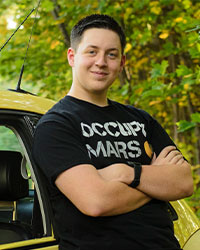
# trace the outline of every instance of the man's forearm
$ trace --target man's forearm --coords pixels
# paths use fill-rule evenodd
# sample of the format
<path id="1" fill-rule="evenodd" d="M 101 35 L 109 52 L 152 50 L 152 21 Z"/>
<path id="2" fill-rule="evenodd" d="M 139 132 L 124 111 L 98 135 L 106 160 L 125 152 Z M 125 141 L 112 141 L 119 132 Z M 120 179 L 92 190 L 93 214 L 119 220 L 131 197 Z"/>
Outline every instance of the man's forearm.
<path id="1" fill-rule="evenodd" d="M 116 180 L 108 180 L 102 177 L 103 173 L 99 174 L 99 173 L 94 166 L 87 164 L 81 164 L 67 170 L 61 173 L 56 179 L 55 183 L 58 188 L 81 212 L 89 216 L 95 217 L 104 216 L 108 216 L 117 215 L 129 212 L 134 210 L 142 206 L 152 199 L 147 195 L 140 191 L 136 189 L 131 188 L 126 184 Z M 132 174 L 134 169 L 131 169 Z M 107 174 L 107 168 L 106 171 Z"/>
<path id="2" fill-rule="evenodd" d="M 123 214 L 134 210 L 142 206 L 154 198 L 167 201 L 179 199 L 191 194 L 193 190 L 193 186 L 190 165 L 183 160 L 177 160 L 175 156 L 171 157 L 171 154 L 165 154 L 167 150 L 163 150 L 165 156 L 159 155 L 154 162 L 154 165 L 142 166 L 141 180 L 139 185 L 135 188 L 129 187 L 134 178 L 134 169 L 126 164 L 114 164 L 98 171 L 93 165 L 87 164 L 78 165 L 63 172 L 58 176 L 55 182 L 56 185 L 63 194 L 84 214 L 95 217 L 98 216 L 109 216 Z M 161 162 L 161 165 L 157 164 Z"/>
<path id="3" fill-rule="evenodd" d="M 143 192 L 136 189 L 129 187 L 128 184 L 132 182 L 134 177 L 134 169 L 126 164 L 121 163 L 117 163 L 104 168 L 104 169 L 97 170 L 99 174 L 106 183 L 106 190 L 111 190 L 106 192 L 109 196 L 105 196 L 105 202 L 102 203 L 108 205 L 107 210 L 105 206 L 102 212 L 101 216 L 107 216 L 121 214 L 129 212 L 138 208 L 142 206 L 151 200 L 149 196 Z M 110 201 L 108 204 L 106 201 Z"/>
<path id="4" fill-rule="evenodd" d="M 190 166 L 185 160 L 184 163 L 180 164 L 151 165 L 143 165 L 140 179 L 140 183 L 137 189 L 142 192 L 153 198 L 167 201 L 180 199 L 191 195 L 193 191 L 193 183 Z M 134 171 L 133 167 L 131 167 L 125 164 L 114 164 L 102 170 L 101 174 L 105 174 L 106 178 L 115 181 L 119 181 L 128 185 L 130 185 L 134 178 Z"/>
<path id="5" fill-rule="evenodd" d="M 151 197 L 162 200 L 169 201 L 180 199 L 192 195 L 193 189 L 193 184 L 191 172 L 189 164 L 185 162 L 184 164 L 176 165 L 163 165 L 165 166 L 152 165 L 148 166 L 148 165 L 142 167 L 141 181 L 137 189 L 145 193 Z"/>
<path id="6" fill-rule="evenodd" d="M 102 200 L 102 205 L 103 207 L 98 216 L 112 216 L 127 213 L 136 209 L 137 209 L 142 206 L 149 202 L 152 198 L 140 191 L 136 189 L 134 189 L 130 187 L 126 184 L 116 181 L 109 181 L 107 184 L 107 190 L 113 190 L 110 192 L 105 193 L 105 194 Z"/>
<path id="7" fill-rule="evenodd" d="M 162 150 L 158 157 L 153 159 L 152 165 L 143 165 L 141 175 L 140 184 L 137 189 L 145 193 L 150 197 L 158 199 L 167 201 L 180 199 L 191 195 L 193 191 L 193 183 L 190 165 L 185 161 L 181 153 L 173 146 L 168 146 Z M 117 180 L 124 183 L 128 185 L 133 181 L 134 177 L 134 169 L 126 164 L 120 163 L 111 165 L 106 168 L 99 170 L 102 175 L 108 180 Z"/>
<path id="8" fill-rule="evenodd" d="M 193 193 L 193 182 L 191 170 L 191 166 L 185 161 L 181 152 L 177 150 L 175 146 L 168 146 L 162 150 L 160 154 L 156 158 L 154 153 L 154 155 L 151 166 L 143 166 L 143 171 L 141 176 L 141 180 L 140 184 L 137 188 L 142 191 L 154 198 L 167 201 L 180 199 L 189 196 Z"/>

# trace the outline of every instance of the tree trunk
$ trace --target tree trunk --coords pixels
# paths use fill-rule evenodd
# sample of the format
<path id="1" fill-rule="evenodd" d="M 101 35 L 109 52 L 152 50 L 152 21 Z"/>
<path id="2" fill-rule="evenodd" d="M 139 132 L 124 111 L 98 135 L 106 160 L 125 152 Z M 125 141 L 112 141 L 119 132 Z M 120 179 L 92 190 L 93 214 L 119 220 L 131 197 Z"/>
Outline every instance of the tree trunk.
<path id="1" fill-rule="evenodd" d="M 173 130 L 174 136 L 173 140 L 177 141 L 179 136 L 178 134 L 177 127 L 176 123 L 179 121 L 179 108 L 177 103 L 175 103 L 172 105 L 173 115 L 173 124 L 174 132 Z M 168 59 L 169 65 L 169 72 L 173 72 L 173 74 L 176 70 L 177 63 L 177 59 L 174 54 L 170 54 L 172 55 L 169 55 Z M 173 44 L 175 43 L 173 35 L 170 35 L 169 38 L 170 42 Z M 174 83 L 176 85 L 180 84 L 179 83 L 175 78 Z M 174 96 L 176 98 L 178 97 L 176 93 Z"/>
<path id="2" fill-rule="evenodd" d="M 64 22 L 62 23 L 61 23 L 58 25 L 60 30 L 61 30 L 62 34 L 63 34 L 64 40 L 66 47 L 69 47 L 70 45 L 70 37 L 66 29 Z M 54 4 L 54 8 L 52 12 L 53 15 L 55 20 L 58 20 L 59 16 L 59 13 L 60 7 L 57 2 L 57 0 L 51 0 Z"/>
<path id="3" fill-rule="evenodd" d="M 178 139 L 178 134 L 177 127 L 176 123 L 178 122 L 178 106 L 175 102 L 173 105 L 172 103 L 173 117 L 173 137 L 174 141 L 177 141 Z"/>
<path id="4" fill-rule="evenodd" d="M 197 125 L 195 128 L 195 136 L 197 140 L 196 143 L 196 164 L 199 165 L 200 163 L 200 127 Z"/>
<path id="5" fill-rule="evenodd" d="M 194 134 L 196 138 L 195 149 L 195 158 L 196 164 L 200 164 L 200 128 L 198 124 L 197 124 L 195 128 Z M 190 115 L 196 112 L 195 107 L 193 106 L 189 93 L 188 95 L 188 109 L 190 113 Z"/>

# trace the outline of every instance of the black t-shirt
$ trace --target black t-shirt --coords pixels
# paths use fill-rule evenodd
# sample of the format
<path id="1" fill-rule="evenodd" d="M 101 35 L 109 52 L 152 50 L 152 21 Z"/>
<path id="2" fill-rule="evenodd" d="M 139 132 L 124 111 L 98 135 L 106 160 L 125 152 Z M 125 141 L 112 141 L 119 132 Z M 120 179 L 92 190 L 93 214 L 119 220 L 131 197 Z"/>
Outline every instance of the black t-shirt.
<path id="1" fill-rule="evenodd" d="M 42 117 L 38 124 L 35 134 L 34 140 L 33 155 L 36 162 L 49 180 L 49 187 L 51 191 L 51 199 L 60 240 L 60 249 L 73 250 L 108 250 L 112 249 L 119 250 L 175 250 L 180 249 L 173 232 L 173 224 L 169 216 L 167 209 L 167 203 L 155 199 L 143 206 L 135 210 L 125 214 L 115 216 L 101 217 L 92 217 L 82 214 L 56 187 L 54 183 L 58 175 L 64 171 L 79 164 L 91 164 L 98 169 L 120 162 L 126 163 L 137 162 L 148 165 L 151 161 L 151 147 L 157 156 L 164 147 L 174 144 L 167 134 L 157 121 L 144 111 L 109 100 L 109 105 L 105 107 L 100 107 L 90 103 L 74 98 L 70 96 L 66 96 Z"/>

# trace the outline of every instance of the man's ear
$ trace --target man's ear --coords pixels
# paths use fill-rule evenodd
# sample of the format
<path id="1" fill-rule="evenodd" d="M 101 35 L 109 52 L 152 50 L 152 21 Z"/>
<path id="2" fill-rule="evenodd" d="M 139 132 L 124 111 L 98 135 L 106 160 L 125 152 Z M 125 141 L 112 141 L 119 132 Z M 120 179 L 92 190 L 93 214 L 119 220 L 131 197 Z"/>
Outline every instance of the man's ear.
<path id="1" fill-rule="evenodd" d="M 74 66 L 74 61 L 75 53 L 74 49 L 70 47 L 67 52 L 67 56 L 69 65 L 72 67 Z"/>
<path id="2" fill-rule="evenodd" d="M 125 64 L 126 59 L 125 55 L 122 55 L 120 67 L 120 71 L 121 73 Z"/>

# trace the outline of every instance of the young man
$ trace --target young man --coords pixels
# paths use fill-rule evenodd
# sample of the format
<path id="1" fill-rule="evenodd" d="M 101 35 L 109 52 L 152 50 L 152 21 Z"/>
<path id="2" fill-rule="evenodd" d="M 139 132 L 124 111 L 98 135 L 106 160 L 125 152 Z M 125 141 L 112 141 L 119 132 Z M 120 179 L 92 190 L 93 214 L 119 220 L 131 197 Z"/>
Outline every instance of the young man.
<path id="1" fill-rule="evenodd" d="M 168 213 L 167 206 L 168 201 L 183 198 L 192 194 L 193 190 L 193 185 L 190 167 L 161 126 L 148 114 L 131 106 L 126 106 L 107 99 L 107 91 L 123 68 L 125 61 L 124 51 L 125 43 L 125 37 L 122 30 L 115 20 L 105 15 L 92 15 L 83 19 L 72 29 L 71 38 L 71 46 L 68 50 L 68 60 L 73 72 L 73 80 L 71 88 L 67 96 L 60 101 L 40 120 L 35 133 L 33 155 L 36 162 L 48 179 L 51 192 L 51 199 L 60 239 L 60 249 L 73 250 L 165 250 L 177 250 L 181 248 L 173 233 L 173 224 Z M 153 155 L 150 148 L 153 148 Z"/>

